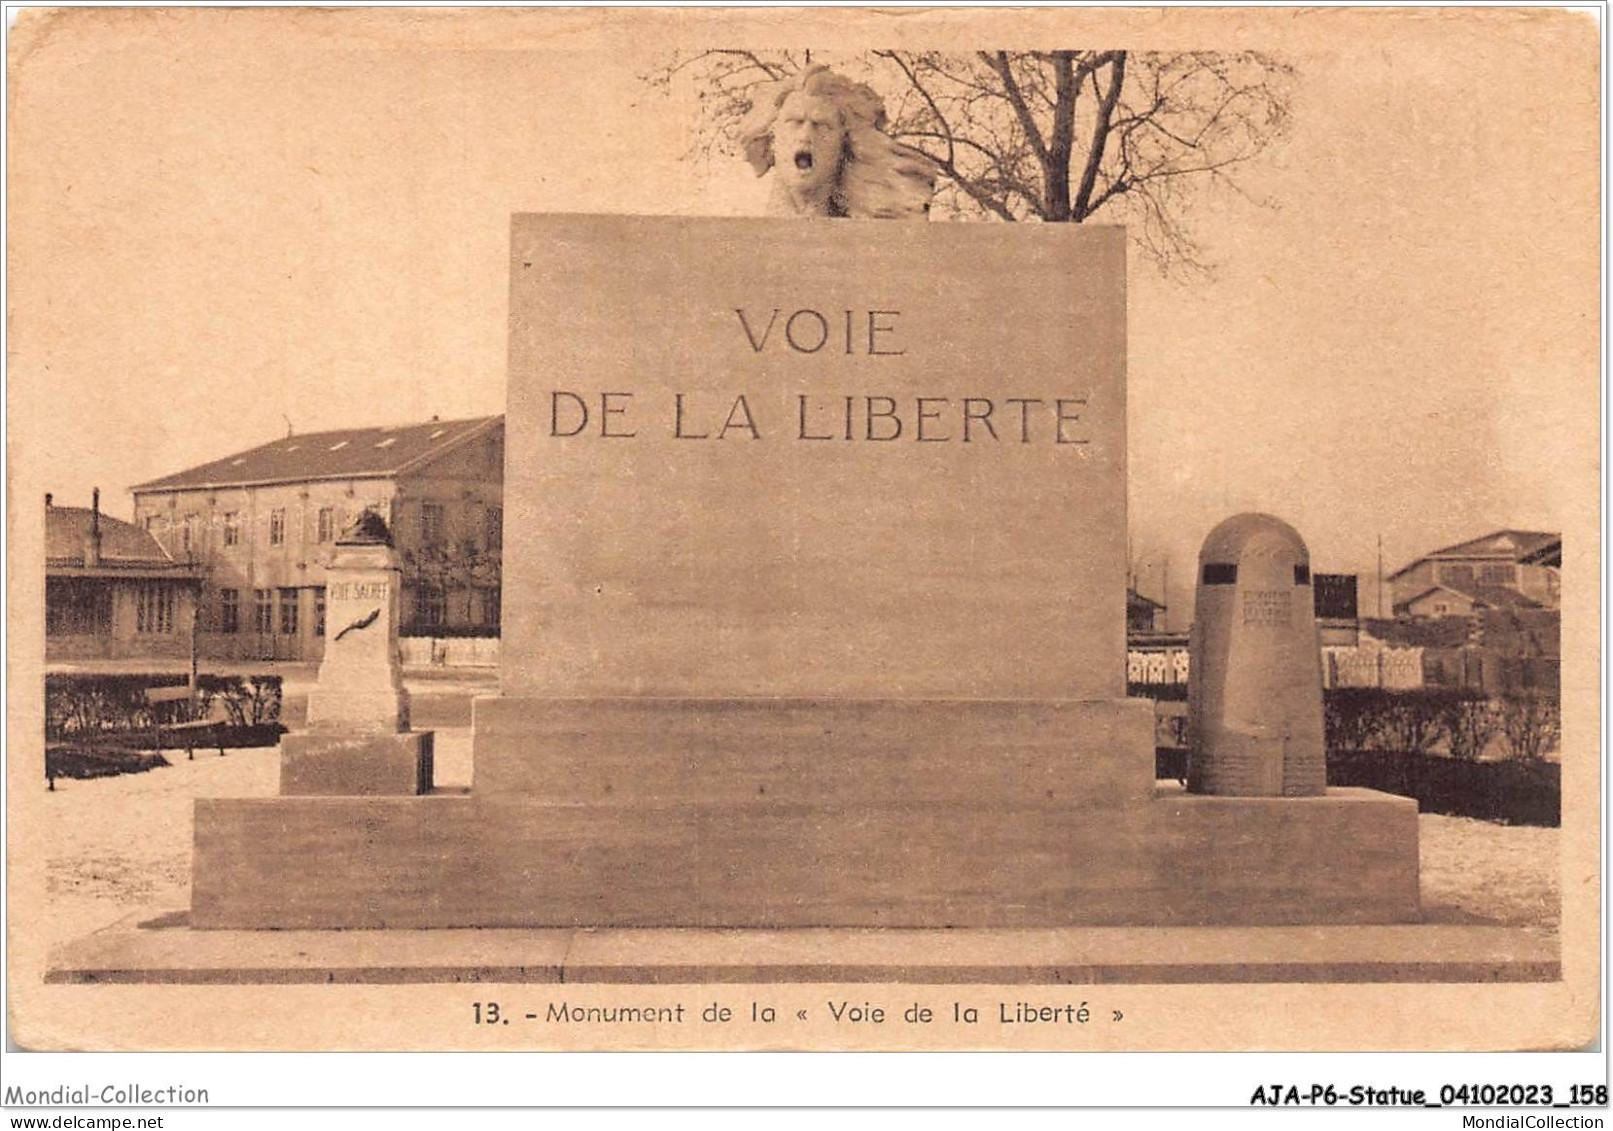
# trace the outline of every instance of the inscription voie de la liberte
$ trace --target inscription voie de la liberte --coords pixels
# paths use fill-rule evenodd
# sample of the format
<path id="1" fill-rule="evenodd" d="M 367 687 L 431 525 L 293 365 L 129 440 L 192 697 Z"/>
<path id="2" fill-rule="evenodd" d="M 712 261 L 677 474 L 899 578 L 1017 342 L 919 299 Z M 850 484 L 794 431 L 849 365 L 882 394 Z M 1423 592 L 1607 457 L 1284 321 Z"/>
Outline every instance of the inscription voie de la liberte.
<path id="1" fill-rule="evenodd" d="M 677 441 L 757 441 L 773 437 L 806 442 L 1044 444 L 1081 446 L 1092 442 L 1086 419 L 1089 396 L 1071 392 L 1036 395 L 987 395 L 956 389 L 894 395 L 888 391 L 800 391 L 787 394 L 788 410 L 778 410 L 776 396 L 743 390 L 723 393 L 658 390 L 553 388 L 549 392 L 548 437 L 629 440 L 656 434 Z M 807 307 L 788 312 L 776 307 L 764 313 L 735 309 L 734 346 L 757 355 L 772 349 L 813 356 L 850 356 L 872 359 L 905 357 L 909 351 L 899 330 L 900 310 L 822 312 Z"/>

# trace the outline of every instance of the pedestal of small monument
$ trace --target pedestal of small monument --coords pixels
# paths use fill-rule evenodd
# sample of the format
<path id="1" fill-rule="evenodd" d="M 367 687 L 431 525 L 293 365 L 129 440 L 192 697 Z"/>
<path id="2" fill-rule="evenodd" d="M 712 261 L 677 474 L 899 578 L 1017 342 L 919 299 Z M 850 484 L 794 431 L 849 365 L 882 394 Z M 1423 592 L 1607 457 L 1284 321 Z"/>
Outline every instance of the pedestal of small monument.
<path id="1" fill-rule="evenodd" d="M 414 797 L 297 797 L 196 802 L 196 927 L 704 926 L 1044 927 L 1077 924 L 1346 923 L 1413 920 L 1417 909 L 1416 803 L 1355 789 L 1299 798 L 1194 796 L 1156 786 L 1152 703 L 1125 698 L 1126 457 L 1124 233 L 1090 226 L 945 225 L 520 215 L 513 226 L 501 694 L 474 702 L 474 786 L 467 795 Z"/>
<path id="2" fill-rule="evenodd" d="M 403 684 L 398 655 L 400 575 L 388 532 L 379 516 L 367 512 L 337 540 L 326 577 L 327 642 L 315 689 L 309 693 L 307 731 L 285 735 L 281 743 L 280 793 L 285 796 L 419 795 L 430 792 L 432 781 L 433 733 L 409 731 L 409 696 Z"/>

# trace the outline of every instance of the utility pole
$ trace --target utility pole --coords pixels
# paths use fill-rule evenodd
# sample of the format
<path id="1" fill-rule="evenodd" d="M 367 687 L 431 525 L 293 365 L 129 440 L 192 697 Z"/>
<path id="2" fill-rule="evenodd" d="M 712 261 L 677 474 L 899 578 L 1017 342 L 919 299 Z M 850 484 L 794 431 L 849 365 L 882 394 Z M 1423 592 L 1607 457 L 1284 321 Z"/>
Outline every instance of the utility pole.
<path id="1" fill-rule="evenodd" d="M 1165 630 L 1170 632 L 1171 624 L 1171 616 L 1170 612 L 1171 602 L 1169 585 L 1170 575 L 1170 558 L 1168 553 L 1163 557 L 1162 572 L 1161 602 L 1166 606 L 1165 625 Z"/>
<path id="2" fill-rule="evenodd" d="M 1383 539 L 1380 531 L 1377 538 L 1377 590 L 1376 607 L 1377 619 L 1384 619 L 1383 605 L 1384 575 Z"/>

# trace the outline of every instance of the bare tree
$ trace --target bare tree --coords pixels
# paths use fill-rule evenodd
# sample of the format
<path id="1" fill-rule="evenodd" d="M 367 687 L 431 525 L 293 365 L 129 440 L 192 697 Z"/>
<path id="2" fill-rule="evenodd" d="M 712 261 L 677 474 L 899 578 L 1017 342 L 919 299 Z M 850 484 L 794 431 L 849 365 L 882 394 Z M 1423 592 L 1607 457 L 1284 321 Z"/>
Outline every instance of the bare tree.
<path id="1" fill-rule="evenodd" d="M 1391 693 L 1385 697 L 1381 728 L 1378 735 L 1380 745 L 1385 750 L 1419 755 L 1428 752 L 1447 732 L 1447 697 L 1438 692 L 1419 691 Z"/>
<path id="2" fill-rule="evenodd" d="M 946 53 L 885 50 L 832 59 L 821 53 L 710 50 L 671 57 L 643 76 L 653 86 L 666 90 L 683 81 L 694 83 L 701 111 L 692 149 L 698 155 L 737 155 L 736 132 L 758 86 L 790 76 L 812 63 L 825 63 L 872 86 L 885 98 L 889 119 L 885 132 L 934 158 L 943 175 L 936 202 L 937 215 L 986 216 L 1006 221 L 1083 222 L 1095 216 L 1128 224 L 1142 251 L 1165 273 L 1190 274 L 1207 268 L 1204 252 L 1188 230 L 1188 200 L 1197 186 L 1214 184 L 1242 191 L 1232 174 L 1282 136 L 1288 121 L 1291 68 L 1260 52 L 1137 53 L 1122 50 Z"/>
<path id="3" fill-rule="evenodd" d="M 1501 711 L 1493 701 L 1480 693 L 1460 693 L 1449 699 L 1446 729 L 1451 755 L 1456 758 L 1470 761 L 1479 759 L 1502 728 Z"/>
<path id="4" fill-rule="evenodd" d="M 1555 694 L 1533 689 L 1520 689 L 1503 697 L 1501 704 L 1501 728 L 1510 758 L 1527 762 L 1540 762 L 1545 754 L 1557 746 L 1561 735 L 1561 717 L 1559 700 Z"/>

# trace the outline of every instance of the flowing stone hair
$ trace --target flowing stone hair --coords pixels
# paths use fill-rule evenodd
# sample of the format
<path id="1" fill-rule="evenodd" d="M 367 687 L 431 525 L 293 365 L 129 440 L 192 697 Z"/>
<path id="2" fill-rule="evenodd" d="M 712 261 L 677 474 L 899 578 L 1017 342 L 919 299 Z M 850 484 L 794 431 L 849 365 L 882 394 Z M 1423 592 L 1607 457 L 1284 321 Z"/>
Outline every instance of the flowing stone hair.
<path id="1" fill-rule="evenodd" d="M 798 92 L 823 98 L 833 104 L 839 113 L 842 137 L 841 159 L 831 200 L 831 214 L 853 218 L 888 219 L 926 219 L 937 175 L 933 161 L 918 151 L 895 141 L 881 132 L 888 121 L 883 99 L 868 85 L 854 82 L 818 64 L 795 76 L 759 87 L 750 111 L 740 124 L 739 138 L 747 160 L 761 177 L 775 165 L 773 131 L 780 108 L 788 95 Z"/>

